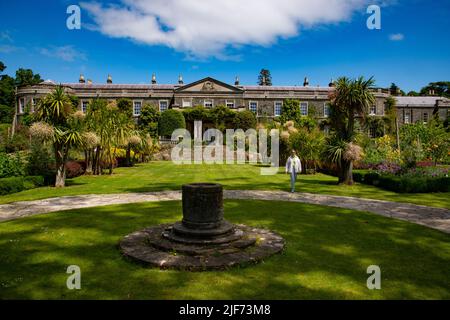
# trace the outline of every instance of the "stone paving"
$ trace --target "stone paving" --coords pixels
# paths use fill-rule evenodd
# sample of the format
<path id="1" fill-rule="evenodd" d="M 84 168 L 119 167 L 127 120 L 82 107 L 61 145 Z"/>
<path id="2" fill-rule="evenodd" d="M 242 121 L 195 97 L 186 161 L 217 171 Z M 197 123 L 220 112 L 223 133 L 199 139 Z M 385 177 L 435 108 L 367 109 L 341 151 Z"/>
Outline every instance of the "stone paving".
<path id="1" fill-rule="evenodd" d="M 443 208 L 437 208 L 418 205 L 378 200 L 348 197 L 305 193 L 290 193 L 282 191 L 236 190 L 224 190 L 224 199 L 251 200 L 267 200 L 297 202 L 364 211 L 388 217 L 409 221 L 442 231 L 450 234 L 450 210 Z M 181 200 L 181 191 L 163 191 L 161 192 L 135 193 L 118 194 L 70 196 L 31 201 L 23 201 L 0 205 L 0 221 L 12 220 L 33 215 L 64 210 L 120 204 L 163 201 Z"/>

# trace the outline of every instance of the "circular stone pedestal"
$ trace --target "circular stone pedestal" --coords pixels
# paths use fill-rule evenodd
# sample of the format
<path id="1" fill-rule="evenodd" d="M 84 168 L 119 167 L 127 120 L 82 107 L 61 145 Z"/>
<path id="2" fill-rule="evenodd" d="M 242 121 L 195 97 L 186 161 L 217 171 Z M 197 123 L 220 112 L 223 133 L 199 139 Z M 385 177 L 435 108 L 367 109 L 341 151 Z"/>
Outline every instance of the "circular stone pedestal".
<path id="1" fill-rule="evenodd" d="M 174 225 L 159 225 L 155 227 L 151 227 L 128 235 L 120 241 L 120 249 L 124 255 L 143 264 L 164 269 L 176 269 L 196 271 L 213 270 L 222 270 L 233 266 L 259 262 L 262 260 L 283 250 L 284 246 L 284 241 L 282 237 L 273 232 L 267 230 L 255 228 L 243 225 L 234 225 L 235 232 L 241 235 L 241 236 L 231 241 L 223 243 L 195 244 L 191 244 L 180 242 L 176 242 L 164 237 L 164 233 L 171 232 Z"/>
<path id="2" fill-rule="evenodd" d="M 183 221 L 168 225 L 161 225 L 133 233 L 125 237 L 120 243 L 120 249 L 124 255 L 143 263 L 162 268 L 171 268 L 193 270 L 223 269 L 236 265 L 252 262 L 258 262 L 265 258 L 281 251 L 285 245 L 282 237 L 270 231 L 250 227 L 243 225 L 234 225 L 223 219 L 223 189 L 221 185 L 206 183 L 185 185 L 182 186 Z"/>

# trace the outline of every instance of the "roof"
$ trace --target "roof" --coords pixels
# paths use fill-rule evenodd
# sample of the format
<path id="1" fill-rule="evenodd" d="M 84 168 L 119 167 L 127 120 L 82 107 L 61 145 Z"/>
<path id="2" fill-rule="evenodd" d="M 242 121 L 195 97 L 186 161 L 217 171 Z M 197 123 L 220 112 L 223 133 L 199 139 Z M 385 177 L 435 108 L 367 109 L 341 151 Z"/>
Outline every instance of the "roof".
<path id="1" fill-rule="evenodd" d="M 172 90 L 179 86 L 168 84 L 99 84 L 91 83 L 93 84 L 85 83 L 63 83 L 63 87 L 64 86 L 70 87 L 74 89 L 119 89 L 117 90 L 124 89 L 133 89 L 137 90 L 142 89 L 142 90 L 155 89 L 168 89 Z"/>
<path id="2" fill-rule="evenodd" d="M 443 100 L 447 99 L 443 97 L 431 96 L 420 96 L 416 97 L 412 96 L 401 96 L 399 97 L 395 97 L 395 98 L 397 102 L 397 106 L 424 106 L 424 107 L 428 106 L 433 107 L 436 105 L 436 101 L 439 100 Z"/>
<path id="3" fill-rule="evenodd" d="M 330 91 L 334 89 L 331 87 L 324 87 L 304 86 L 243 86 L 241 87 L 245 90 L 250 90 L 271 91 L 306 91 L 321 90 Z"/>

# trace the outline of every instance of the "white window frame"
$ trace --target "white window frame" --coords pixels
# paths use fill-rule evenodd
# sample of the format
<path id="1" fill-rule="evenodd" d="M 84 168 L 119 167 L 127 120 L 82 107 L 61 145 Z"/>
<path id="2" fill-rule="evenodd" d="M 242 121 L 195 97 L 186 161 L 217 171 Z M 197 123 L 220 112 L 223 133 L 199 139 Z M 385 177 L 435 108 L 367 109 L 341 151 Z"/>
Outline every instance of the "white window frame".
<path id="1" fill-rule="evenodd" d="M 192 99 L 182 99 L 182 107 L 185 108 L 191 108 L 192 106 Z M 186 102 L 186 106 L 185 104 Z"/>
<path id="2" fill-rule="evenodd" d="M 376 105 L 372 105 L 371 107 L 370 105 L 369 114 L 370 115 L 372 116 L 377 114 L 377 107 Z"/>
<path id="3" fill-rule="evenodd" d="M 169 101 L 167 100 L 159 100 L 158 107 L 159 105 L 159 111 L 162 112 L 167 111 L 169 108 Z M 161 103 L 166 103 L 166 108 L 165 110 L 161 110 Z"/>
<path id="4" fill-rule="evenodd" d="M 282 113 L 283 101 L 274 101 L 274 117 L 282 116 L 281 115 Z M 276 111 L 277 105 L 278 104 L 280 104 L 280 111 L 278 115 Z"/>
<path id="5" fill-rule="evenodd" d="M 225 103 L 226 107 L 233 109 L 235 108 L 235 100 L 226 100 Z M 232 105 L 230 108 L 229 104 L 233 104 Z"/>
<path id="6" fill-rule="evenodd" d="M 330 116 L 331 110 L 328 102 L 325 102 L 323 106 L 323 112 L 324 118 L 328 118 Z M 325 111 L 328 110 L 328 112 Z"/>
<path id="7" fill-rule="evenodd" d="M 210 108 L 214 108 L 214 100 L 212 99 L 204 99 L 204 107 L 210 109 Z M 209 107 L 207 106 L 207 102 L 210 102 L 211 106 Z"/>
<path id="8" fill-rule="evenodd" d="M 87 112 L 88 104 L 89 106 L 89 101 L 87 100 L 82 100 L 81 103 L 81 110 L 84 114 L 85 113 Z M 86 107 L 84 110 L 84 103 L 86 103 Z M 133 114 L 134 112 L 134 102 L 133 104 Z"/>
<path id="9" fill-rule="evenodd" d="M 25 100 L 26 102 L 25 98 L 19 98 L 19 112 L 20 114 L 24 114 L 25 112 Z"/>
<path id="10" fill-rule="evenodd" d="M 300 112 L 301 116 L 308 116 L 309 108 L 309 103 L 307 102 L 300 102 Z M 306 105 L 306 114 L 302 114 L 302 105 Z"/>
<path id="11" fill-rule="evenodd" d="M 258 108 L 258 101 L 249 101 L 249 103 L 248 107 L 249 111 L 253 112 L 256 114 L 257 114 Z M 254 112 L 252 109 L 251 106 L 252 104 L 256 104 L 256 108 Z"/>
<path id="12" fill-rule="evenodd" d="M 424 112 L 423 115 L 423 123 L 426 124 L 427 124 L 429 120 L 429 116 L 428 112 Z"/>
<path id="13" fill-rule="evenodd" d="M 136 116 L 136 117 L 141 115 L 143 105 L 143 101 L 141 100 L 133 100 L 133 115 Z M 136 113 L 136 103 L 140 103 L 140 112 L 138 113 Z"/>

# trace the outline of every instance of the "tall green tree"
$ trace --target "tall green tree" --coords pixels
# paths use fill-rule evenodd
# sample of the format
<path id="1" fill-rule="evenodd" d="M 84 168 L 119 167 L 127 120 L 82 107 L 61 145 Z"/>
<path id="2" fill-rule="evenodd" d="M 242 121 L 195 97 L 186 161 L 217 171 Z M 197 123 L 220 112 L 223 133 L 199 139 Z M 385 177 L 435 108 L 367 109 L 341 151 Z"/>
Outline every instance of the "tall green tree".
<path id="1" fill-rule="evenodd" d="M 433 93 L 434 91 L 434 95 L 439 96 L 450 98 L 450 81 L 440 81 L 436 82 L 432 82 L 430 83 L 426 86 L 421 89 L 420 94 L 423 95 L 429 95 L 431 90 Z"/>
<path id="2" fill-rule="evenodd" d="M 331 101 L 330 106 L 331 113 L 330 122 L 333 132 L 334 138 L 330 138 L 328 147 L 328 154 L 332 161 L 337 164 L 339 172 L 339 182 L 350 185 L 353 184 L 353 174 L 352 176 L 353 161 L 358 158 L 357 154 L 359 150 L 354 143 L 356 136 L 355 126 L 356 126 L 357 117 L 361 117 L 363 121 L 366 117 L 369 107 L 375 103 L 375 98 L 370 88 L 374 85 L 373 77 L 367 80 L 362 77 L 353 80 L 346 77 L 341 77 L 336 82 L 336 86 L 334 91 L 330 96 Z"/>
<path id="3" fill-rule="evenodd" d="M 21 86 L 34 85 L 39 83 L 43 81 L 40 76 L 39 74 L 34 74 L 32 70 L 30 69 L 25 69 L 21 68 L 16 71 L 15 85 L 19 87 Z"/>
<path id="4" fill-rule="evenodd" d="M 47 95 L 37 106 L 36 115 L 37 120 L 42 121 L 38 124 L 34 125 L 34 131 L 37 131 L 39 125 L 52 133 L 45 135 L 46 139 L 52 143 L 55 156 L 56 168 L 56 176 L 55 187 L 64 187 L 66 178 L 66 169 L 65 165 L 68 157 L 70 148 L 81 144 L 81 137 L 78 125 L 76 120 L 73 116 L 75 111 L 69 97 L 62 86 L 57 86 L 55 90 Z"/>
<path id="5" fill-rule="evenodd" d="M 1 74 L 0 77 L 0 123 L 11 123 L 14 115 L 15 87 L 15 79 L 6 74 Z M 2 72 L 7 69 L 3 62 L 0 61 L 0 73 L 4 73 Z"/>
<path id="6" fill-rule="evenodd" d="M 267 69 L 261 69 L 261 70 L 258 77 L 258 85 L 262 86 L 264 85 L 268 86 L 272 86 L 272 77 L 270 71 Z"/>

